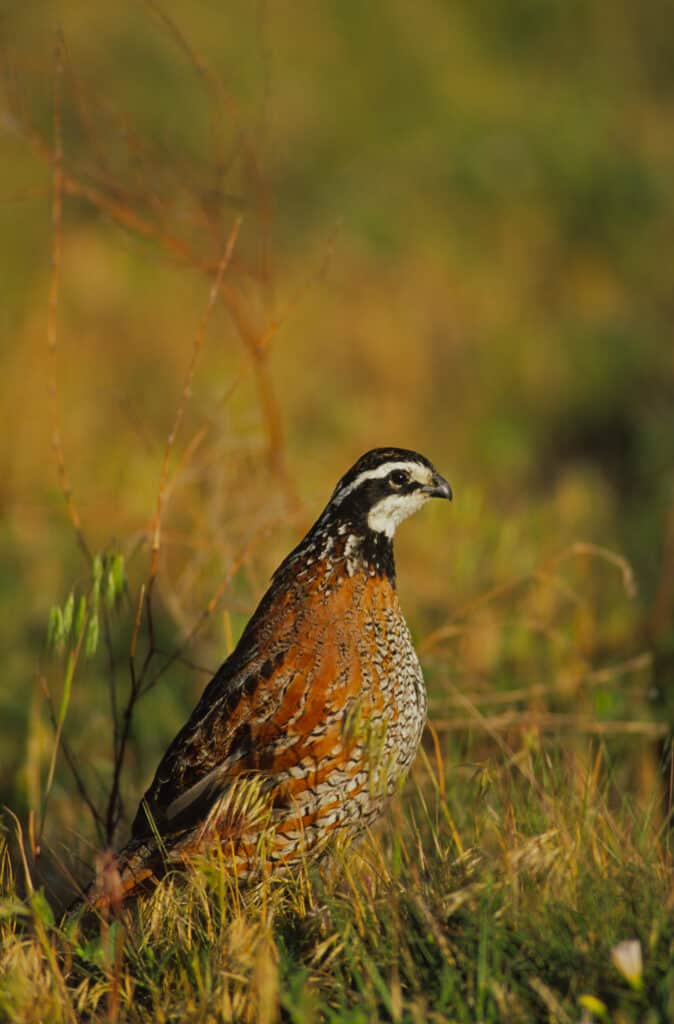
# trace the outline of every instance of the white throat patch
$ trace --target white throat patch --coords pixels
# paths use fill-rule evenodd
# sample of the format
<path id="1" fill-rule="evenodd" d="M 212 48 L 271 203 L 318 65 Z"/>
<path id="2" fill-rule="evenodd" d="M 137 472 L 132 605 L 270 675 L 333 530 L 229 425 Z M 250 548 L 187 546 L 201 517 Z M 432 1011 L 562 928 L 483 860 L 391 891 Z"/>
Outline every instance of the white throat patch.
<path id="1" fill-rule="evenodd" d="M 383 498 L 371 508 L 367 520 L 369 528 L 378 533 L 384 533 L 387 537 L 392 538 L 399 523 L 422 507 L 429 500 L 429 495 L 419 491 L 408 493 L 392 494 Z"/>

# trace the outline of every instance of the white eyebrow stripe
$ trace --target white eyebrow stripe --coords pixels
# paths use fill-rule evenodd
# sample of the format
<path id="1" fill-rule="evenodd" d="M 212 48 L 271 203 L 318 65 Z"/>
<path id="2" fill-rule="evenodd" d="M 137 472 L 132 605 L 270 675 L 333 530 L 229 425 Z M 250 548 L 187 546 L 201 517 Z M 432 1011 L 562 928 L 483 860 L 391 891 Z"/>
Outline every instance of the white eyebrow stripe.
<path id="1" fill-rule="evenodd" d="M 333 501 L 341 502 L 364 482 L 369 479 L 380 479 L 387 476 L 391 472 L 397 469 L 407 470 L 418 483 L 430 483 L 432 479 L 432 471 L 427 467 L 416 462 L 399 460 L 384 463 L 374 469 L 364 471 L 353 481 L 341 490 L 334 496 Z"/>

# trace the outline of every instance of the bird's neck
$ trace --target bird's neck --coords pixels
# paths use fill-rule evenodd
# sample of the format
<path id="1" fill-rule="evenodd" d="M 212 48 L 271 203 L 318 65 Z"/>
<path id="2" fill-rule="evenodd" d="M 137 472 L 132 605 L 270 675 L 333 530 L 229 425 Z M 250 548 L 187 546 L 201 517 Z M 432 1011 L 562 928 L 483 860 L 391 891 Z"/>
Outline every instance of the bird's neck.
<path id="1" fill-rule="evenodd" d="M 324 514 L 279 568 L 274 577 L 282 575 L 292 566 L 293 570 L 306 578 L 317 573 L 323 576 L 344 574 L 351 577 L 361 574 L 371 577 L 378 576 L 387 579 L 395 589 L 396 574 L 392 539 L 384 533 L 373 531 L 366 524 L 344 518 L 333 518 Z"/>
<path id="2" fill-rule="evenodd" d="M 308 549 L 316 553 L 316 557 L 336 572 L 344 572 L 351 577 L 361 572 L 369 576 L 386 577 L 395 586 L 395 565 L 392 538 L 381 532 L 377 532 L 369 528 L 365 522 L 353 521 L 347 518 L 327 518 L 318 521 L 306 538 Z"/>

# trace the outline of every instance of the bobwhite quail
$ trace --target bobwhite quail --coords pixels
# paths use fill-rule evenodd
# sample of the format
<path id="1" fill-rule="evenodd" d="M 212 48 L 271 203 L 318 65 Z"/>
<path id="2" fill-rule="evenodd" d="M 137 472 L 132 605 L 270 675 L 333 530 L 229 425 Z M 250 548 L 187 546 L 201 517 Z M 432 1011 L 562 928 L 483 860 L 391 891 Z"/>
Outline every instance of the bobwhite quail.
<path id="1" fill-rule="evenodd" d="M 117 856 L 117 892 L 123 897 L 218 842 L 240 877 L 250 876 L 261 863 L 291 865 L 310 851 L 318 849 L 338 830 L 353 832 L 372 822 L 415 756 L 425 721 L 427 701 L 422 673 L 396 593 L 392 540 L 397 525 L 433 497 L 452 499 L 451 487 L 426 458 L 414 451 L 382 447 L 364 454 L 338 483 L 323 513 L 298 546 L 283 560 L 236 647 L 208 685 L 194 711 L 165 754 L 132 822 L 132 839 Z"/>

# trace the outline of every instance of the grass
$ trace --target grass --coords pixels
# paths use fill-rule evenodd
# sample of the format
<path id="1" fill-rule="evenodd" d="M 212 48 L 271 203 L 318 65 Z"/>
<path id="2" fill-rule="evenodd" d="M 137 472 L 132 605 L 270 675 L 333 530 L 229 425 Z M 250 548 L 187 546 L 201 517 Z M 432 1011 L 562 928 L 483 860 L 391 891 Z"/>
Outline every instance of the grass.
<path id="1" fill-rule="evenodd" d="M 17 880 L 5 855 L 0 918 L 2 933 L 2 1011 L 10 1021 L 113 1020 L 394 1021 L 665 1021 L 674 1009 L 674 929 L 669 814 L 662 786 L 635 785 L 634 770 L 658 772 L 658 742 L 666 732 L 657 722 L 633 714 L 652 669 L 646 654 L 601 667 L 581 657 L 581 644 L 599 609 L 588 604 L 578 583 L 609 570 L 602 599 L 606 618 L 633 582 L 627 564 L 603 551 L 580 547 L 499 591 L 482 595 L 449 622 L 418 638 L 431 693 L 431 723 L 410 779 L 375 830 L 288 875 L 267 876 L 254 885 L 239 885 L 215 850 L 183 874 L 168 876 L 154 893 L 126 910 L 121 917 L 68 915 L 60 921 L 51 907 L 59 888 L 52 873 L 45 897 L 45 853 L 62 863 L 62 827 L 46 829 L 43 854 L 36 856 L 35 817 L 26 836 L 10 817 L 6 836 L 19 851 Z M 120 558 L 95 566 L 100 606 L 125 619 Z M 61 660 L 67 674 L 71 651 L 86 632 L 75 611 L 61 610 Z M 620 958 L 625 942 L 638 952 L 635 968 Z M 531 681 L 536 667 L 548 676 L 545 683 Z M 77 718 L 77 693 L 67 713 Z"/>
<path id="2" fill-rule="evenodd" d="M 380 830 L 318 865 L 308 865 L 293 877 L 268 878 L 253 888 L 239 889 L 214 857 L 182 877 L 169 877 L 152 896 L 129 911 L 119 923 L 102 920 L 87 930 L 74 918 L 58 926 L 38 893 L 23 904 L 13 893 L 7 860 L 3 909 L 3 1013 L 11 1021 L 133 1020 L 367 1021 L 372 1020 L 503 1021 L 603 1019 L 623 1021 L 668 1020 L 674 1006 L 671 857 L 665 837 L 652 816 L 639 814 L 607 781 L 613 771 L 603 742 L 586 752 L 536 749 L 531 743 L 507 761 L 495 754 L 470 765 L 470 749 L 456 747 L 439 763 L 422 755 L 407 789 Z M 624 940 L 639 941 L 644 971 L 629 979 L 613 964 L 612 951 Z"/>
<path id="3" fill-rule="evenodd" d="M 292 19 L 279 7 L 232 2 L 226 8 L 149 2 L 107 11 L 60 4 L 61 41 L 18 8 L 8 14 L 0 217 L 6 273 L 2 312 L 3 446 L 0 450 L 0 639 L 5 653 L 0 708 L 4 842 L 0 902 L 0 1017 L 13 1021 L 579 1021 L 656 1022 L 674 1017 L 674 908 L 671 885 L 674 562 L 671 273 L 666 251 L 674 222 L 671 49 L 661 5 L 536 4 L 417 5 L 414 20 L 401 3 L 298 5 Z M 409 781 L 373 833 L 290 876 L 241 889 L 212 855 L 115 920 L 59 919 L 71 876 L 83 880 L 108 848 L 122 840 L 144 785 L 211 674 L 234 644 L 273 570 L 319 511 L 338 476 L 360 452 L 380 442 L 415 447 L 432 457 L 457 493 L 451 510 L 427 509 L 396 538 L 399 588 L 428 680 L 431 722 Z"/>

